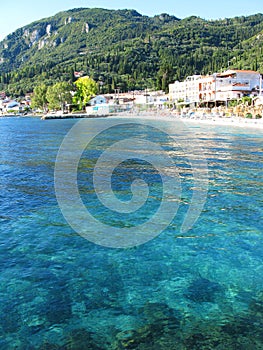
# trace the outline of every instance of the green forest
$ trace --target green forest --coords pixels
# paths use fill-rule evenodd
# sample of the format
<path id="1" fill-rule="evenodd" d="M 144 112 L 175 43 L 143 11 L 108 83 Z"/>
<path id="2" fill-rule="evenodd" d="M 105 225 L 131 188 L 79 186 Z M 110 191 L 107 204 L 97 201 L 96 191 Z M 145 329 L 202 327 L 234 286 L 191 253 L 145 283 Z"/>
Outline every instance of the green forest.
<path id="1" fill-rule="evenodd" d="M 76 79 L 74 72 L 81 71 L 96 81 L 101 93 L 113 92 L 117 88 L 123 91 L 138 89 L 157 89 L 168 90 L 168 84 L 176 80 L 181 80 L 191 74 L 206 74 L 214 72 L 219 72 L 228 68 L 247 69 L 257 70 L 263 72 L 263 14 L 215 20 L 207 20 L 193 16 L 182 19 L 166 14 L 162 14 L 152 17 L 144 16 L 133 10 L 121 10 L 89 9 L 81 8 L 59 13 L 52 17 L 37 21 L 17 30 L 6 37 L 0 44 L 0 90 L 17 97 L 33 91 L 36 86 L 43 83 L 50 86 L 58 82 L 66 82 L 72 84 Z"/>

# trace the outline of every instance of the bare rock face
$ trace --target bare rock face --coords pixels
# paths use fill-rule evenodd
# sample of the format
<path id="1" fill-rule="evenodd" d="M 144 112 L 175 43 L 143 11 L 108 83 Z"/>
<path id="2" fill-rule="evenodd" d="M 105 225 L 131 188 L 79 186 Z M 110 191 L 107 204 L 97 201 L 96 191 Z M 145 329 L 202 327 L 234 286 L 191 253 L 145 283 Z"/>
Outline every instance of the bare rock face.
<path id="1" fill-rule="evenodd" d="M 44 49 L 44 45 L 45 46 L 47 42 L 47 38 L 43 38 L 45 39 L 40 40 L 38 44 L 38 48 L 40 51 L 43 47 Z"/>
<path id="2" fill-rule="evenodd" d="M 67 17 L 64 22 L 65 25 L 69 24 L 73 22 L 74 22 L 74 18 L 72 17 Z"/>
<path id="3" fill-rule="evenodd" d="M 88 33 L 90 29 L 89 25 L 87 22 L 85 25 L 85 29 L 86 33 Z"/>
<path id="4" fill-rule="evenodd" d="M 48 36 L 50 36 L 52 32 L 52 28 L 51 24 L 48 24 L 46 28 L 46 32 Z"/>
<path id="5" fill-rule="evenodd" d="M 84 23 L 82 29 L 82 33 L 89 33 L 90 29 L 90 25 L 88 23 Z"/>
<path id="6" fill-rule="evenodd" d="M 41 36 L 38 30 L 34 30 L 30 35 L 30 41 L 31 45 L 34 45 L 39 40 Z"/>
<path id="7" fill-rule="evenodd" d="M 41 35 L 38 29 L 33 30 L 30 34 L 30 30 L 29 29 L 25 29 L 23 33 L 23 36 L 28 44 L 29 48 L 30 47 L 37 43 L 39 40 L 41 36 Z"/>
<path id="8" fill-rule="evenodd" d="M 27 29 L 25 29 L 23 35 L 23 36 L 27 38 L 28 36 L 29 38 L 30 33 L 31 32 Z"/>

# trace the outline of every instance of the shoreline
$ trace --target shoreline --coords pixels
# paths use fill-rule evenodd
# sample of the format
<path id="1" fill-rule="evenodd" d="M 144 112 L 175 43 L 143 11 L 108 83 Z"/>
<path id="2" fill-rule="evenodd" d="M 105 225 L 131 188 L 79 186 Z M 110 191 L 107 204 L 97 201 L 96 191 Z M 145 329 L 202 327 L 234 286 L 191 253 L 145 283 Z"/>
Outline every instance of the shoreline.
<path id="1" fill-rule="evenodd" d="M 178 121 L 189 124 L 204 125 L 226 126 L 246 128 L 251 128 L 259 130 L 263 130 L 263 119 L 251 119 L 239 117 L 217 117 L 210 115 L 205 116 L 207 117 L 192 117 L 178 116 L 171 113 L 163 113 L 158 114 L 149 112 L 133 114 L 118 114 L 109 116 L 109 118 L 119 118 L 140 119 L 144 119 L 160 121 L 162 120 L 173 121 Z"/>
<path id="2" fill-rule="evenodd" d="M 217 118 L 204 120 L 192 119 L 180 118 L 185 122 L 189 123 L 202 124 L 209 125 L 226 126 L 230 126 L 244 128 L 249 127 L 247 128 L 252 128 L 260 130 L 263 130 L 263 120 L 255 119 L 248 119 L 235 117 L 233 118 Z"/>
<path id="3" fill-rule="evenodd" d="M 132 113 L 122 112 L 124 113 L 96 114 L 60 114 L 52 114 L 36 116 L 27 115 L 22 117 L 37 117 L 42 119 L 40 120 L 48 120 L 81 119 L 121 118 L 136 119 L 140 119 L 160 121 L 179 121 L 187 124 L 219 126 L 227 126 L 245 128 L 252 128 L 258 130 L 263 130 L 263 118 L 259 119 L 251 119 L 242 117 L 234 116 L 227 117 L 223 116 L 215 116 L 211 114 L 206 114 L 205 116 L 201 116 L 177 115 L 171 112 L 165 111 L 161 111 L 158 113 L 155 111 L 143 111 L 145 112 Z M 1 119 L 6 118 L 20 117 L 19 115 L 0 115 Z"/>
<path id="4" fill-rule="evenodd" d="M 43 115 L 41 116 L 41 120 L 46 120 L 65 119 L 73 119 L 90 118 L 105 118 L 109 117 L 109 114 L 87 114 L 83 113 L 75 114 L 69 113 L 71 114 L 49 114 Z"/>

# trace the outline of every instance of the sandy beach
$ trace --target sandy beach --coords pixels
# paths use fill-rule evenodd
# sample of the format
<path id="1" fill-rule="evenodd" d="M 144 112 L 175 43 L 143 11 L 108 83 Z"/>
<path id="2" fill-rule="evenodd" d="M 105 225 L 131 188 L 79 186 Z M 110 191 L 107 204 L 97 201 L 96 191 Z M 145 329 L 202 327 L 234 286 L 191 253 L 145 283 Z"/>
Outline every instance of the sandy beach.
<path id="1" fill-rule="evenodd" d="M 157 113 L 148 111 L 150 112 L 128 113 L 123 113 L 110 116 L 109 118 L 113 117 L 137 119 L 137 118 L 155 120 L 165 120 L 174 121 L 178 120 L 187 124 L 208 125 L 228 126 L 235 127 L 248 128 L 252 128 L 260 130 L 263 130 L 263 119 L 251 119 L 239 117 L 220 117 L 211 115 L 201 116 L 203 117 L 195 116 L 194 117 L 188 116 L 182 116 L 175 115 L 170 112 L 161 112 Z"/>

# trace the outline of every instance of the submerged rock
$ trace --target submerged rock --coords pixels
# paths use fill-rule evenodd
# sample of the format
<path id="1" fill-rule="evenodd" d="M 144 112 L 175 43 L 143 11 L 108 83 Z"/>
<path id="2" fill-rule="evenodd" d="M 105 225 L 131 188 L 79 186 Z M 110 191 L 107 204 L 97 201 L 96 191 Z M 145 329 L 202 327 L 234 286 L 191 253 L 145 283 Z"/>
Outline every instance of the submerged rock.
<path id="1" fill-rule="evenodd" d="M 179 349 L 177 345 L 180 338 L 180 334 L 179 330 L 180 324 L 180 319 L 178 311 L 174 310 L 164 303 L 152 303 L 148 302 L 143 308 L 139 310 L 139 312 L 146 322 L 143 326 L 133 330 L 130 330 L 118 333 L 112 349 L 114 350 L 131 349 L 137 350 L 141 349 L 146 350 L 174 350 Z"/>
<path id="2" fill-rule="evenodd" d="M 199 277 L 199 278 L 193 281 L 187 289 L 185 296 L 189 299 L 195 302 L 201 303 L 202 302 L 214 302 L 217 293 L 221 291 L 222 291 L 222 287 L 216 282 L 214 282 L 202 277 Z"/>

